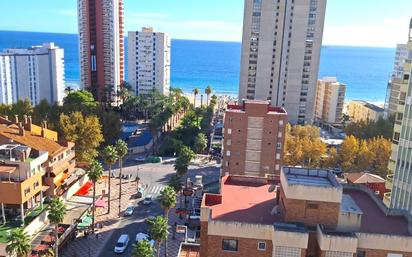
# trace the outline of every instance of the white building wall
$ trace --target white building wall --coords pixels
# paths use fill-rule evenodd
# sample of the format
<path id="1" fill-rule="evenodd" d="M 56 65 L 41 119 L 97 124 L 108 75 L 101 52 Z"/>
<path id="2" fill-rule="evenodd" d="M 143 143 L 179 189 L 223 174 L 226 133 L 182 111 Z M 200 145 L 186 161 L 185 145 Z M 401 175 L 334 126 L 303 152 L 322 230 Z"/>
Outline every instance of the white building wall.
<path id="1" fill-rule="evenodd" d="M 27 49 L 7 49 L 0 54 L 0 73 L 2 74 L 0 77 L 1 86 L 0 93 L 0 103 L 9 104 L 16 102 L 19 100 L 29 99 L 33 105 L 37 105 L 40 101 L 44 99 L 51 103 L 62 103 L 64 95 L 65 78 L 64 77 L 64 50 L 54 46 L 54 43 L 46 43 L 41 46 L 37 46 Z"/>
<path id="2" fill-rule="evenodd" d="M 309 123 L 313 121 L 317 78 L 326 6 L 326 0 L 289 0 L 283 1 L 261 0 L 245 0 L 241 64 L 241 70 L 239 92 L 239 99 L 251 99 L 270 100 L 272 105 L 279 106 L 284 106 L 292 123 Z"/>
<path id="3" fill-rule="evenodd" d="M 142 31 L 132 31 L 128 32 L 128 53 L 129 61 L 128 65 L 129 83 L 131 84 L 137 95 L 142 94 L 146 94 L 155 88 L 161 93 L 166 95 L 169 94 L 170 84 L 170 39 L 167 34 L 159 32 L 154 32 L 152 28 L 143 28 Z"/>

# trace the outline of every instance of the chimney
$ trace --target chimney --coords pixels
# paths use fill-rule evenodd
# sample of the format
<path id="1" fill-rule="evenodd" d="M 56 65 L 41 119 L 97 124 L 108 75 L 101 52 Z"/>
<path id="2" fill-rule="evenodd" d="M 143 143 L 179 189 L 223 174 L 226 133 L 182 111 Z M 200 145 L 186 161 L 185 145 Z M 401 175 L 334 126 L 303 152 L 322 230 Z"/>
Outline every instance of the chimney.
<path id="1" fill-rule="evenodd" d="M 19 123 L 19 120 L 18 115 L 15 115 L 14 118 L 14 123 L 17 124 Z"/>
<path id="2" fill-rule="evenodd" d="M 23 122 L 24 125 L 25 127 L 28 122 L 27 115 L 23 115 L 23 120 L 24 124 Z"/>
<path id="3" fill-rule="evenodd" d="M 42 124 L 44 125 L 42 127 L 45 129 L 47 129 L 47 121 L 45 120 L 43 120 Z"/>
<path id="4" fill-rule="evenodd" d="M 27 125 L 27 130 L 31 132 L 32 130 L 32 116 L 28 116 L 28 121 L 26 127 Z"/>
<path id="5" fill-rule="evenodd" d="M 45 129 L 43 126 L 41 129 L 41 137 L 45 138 Z"/>
<path id="6" fill-rule="evenodd" d="M 21 122 L 19 124 L 18 122 L 19 128 L 19 135 L 21 136 L 25 136 L 25 131 L 23 126 Z"/>

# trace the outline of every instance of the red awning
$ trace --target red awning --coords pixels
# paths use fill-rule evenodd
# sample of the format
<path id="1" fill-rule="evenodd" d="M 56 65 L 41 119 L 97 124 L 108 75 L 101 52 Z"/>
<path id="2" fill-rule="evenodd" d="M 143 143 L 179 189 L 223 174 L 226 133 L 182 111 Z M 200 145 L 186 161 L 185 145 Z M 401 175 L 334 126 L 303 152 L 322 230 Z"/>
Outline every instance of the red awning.
<path id="1" fill-rule="evenodd" d="M 89 181 L 83 185 L 76 193 L 75 195 L 82 196 L 83 196 L 87 195 L 90 188 L 93 184 L 93 182 L 91 181 Z"/>

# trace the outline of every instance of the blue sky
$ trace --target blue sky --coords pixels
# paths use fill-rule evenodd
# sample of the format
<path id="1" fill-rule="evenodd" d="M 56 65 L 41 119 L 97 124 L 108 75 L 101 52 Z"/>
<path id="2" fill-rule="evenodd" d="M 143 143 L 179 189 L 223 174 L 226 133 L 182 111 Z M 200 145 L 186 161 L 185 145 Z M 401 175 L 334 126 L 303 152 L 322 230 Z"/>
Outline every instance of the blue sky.
<path id="1" fill-rule="evenodd" d="M 153 26 L 158 31 L 168 32 L 173 38 L 230 41 L 241 41 L 243 10 L 243 0 L 125 0 L 125 30 L 137 30 L 144 26 Z M 406 42 L 407 37 L 409 20 L 412 15 L 412 0 L 328 0 L 324 37 L 324 45 L 352 45 L 393 47 L 398 43 Z M 1 0 L 0 30 L 8 30 L 77 33 L 76 7 L 78 0 Z"/>

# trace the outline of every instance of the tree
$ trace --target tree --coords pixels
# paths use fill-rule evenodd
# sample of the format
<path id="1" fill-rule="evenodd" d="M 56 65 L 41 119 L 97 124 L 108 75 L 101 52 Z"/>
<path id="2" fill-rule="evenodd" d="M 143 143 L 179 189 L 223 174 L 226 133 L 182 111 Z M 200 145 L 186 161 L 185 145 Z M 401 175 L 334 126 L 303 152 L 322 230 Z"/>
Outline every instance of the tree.
<path id="1" fill-rule="evenodd" d="M 157 217 L 148 220 L 150 234 L 152 239 L 156 240 L 157 248 L 157 256 L 160 257 L 160 247 L 162 242 L 166 240 L 169 232 L 168 231 L 168 226 L 167 222 L 165 218 L 161 216 L 157 216 Z"/>
<path id="2" fill-rule="evenodd" d="M 176 193 L 180 191 L 182 186 L 181 177 L 180 177 L 175 174 L 173 174 L 168 184 L 168 186 L 172 187 L 175 191 Z"/>
<path id="3" fill-rule="evenodd" d="M 207 141 L 206 136 L 202 133 L 200 133 L 195 137 L 194 142 L 194 151 L 197 153 L 203 153 L 207 146 Z"/>
<path id="4" fill-rule="evenodd" d="M 154 253 L 154 250 L 148 240 L 142 240 L 133 245 L 132 256 L 133 257 L 153 257 Z"/>
<path id="5" fill-rule="evenodd" d="M 177 197 L 174 188 L 170 187 L 171 186 L 166 186 L 161 192 L 159 198 L 160 204 L 161 206 L 164 210 L 165 211 L 166 223 L 168 223 L 168 220 L 170 209 L 176 207 Z M 167 239 L 165 242 L 165 256 L 167 256 Z"/>
<path id="6" fill-rule="evenodd" d="M 307 137 L 307 138 L 300 139 L 299 141 L 302 146 L 302 150 L 303 154 L 304 164 L 309 167 L 320 167 L 321 160 L 325 157 L 326 153 L 326 144 L 323 143 L 319 138 L 313 139 Z"/>
<path id="7" fill-rule="evenodd" d="M 13 229 L 7 237 L 7 241 L 8 245 L 6 247 L 6 251 L 8 255 L 13 256 L 21 257 L 25 257 L 30 253 L 31 249 L 31 238 L 25 231 L 24 233 L 24 228 L 16 228 L 18 229 Z"/>
<path id="8" fill-rule="evenodd" d="M 386 177 L 388 170 L 387 166 L 389 161 L 392 149 L 391 148 L 391 141 L 382 137 L 377 137 L 379 138 L 374 138 L 373 140 L 369 141 L 369 148 L 371 152 L 372 152 L 374 156 L 374 160 L 373 161 L 372 166 L 374 173 L 375 173 L 383 177 Z"/>
<path id="9" fill-rule="evenodd" d="M 92 215 L 92 232 L 94 235 L 95 213 L 95 208 L 96 188 L 96 182 L 100 180 L 103 175 L 103 168 L 101 164 L 98 161 L 94 160 L 93 160 L 90 165 L 88 171 L 88 175 L 89 179 L 93 182 L 93 196 Z"/>
<path id="10" fill-rule="evenodd" d="M 102 131 L 103 137 L 106 143 L 114 143 L 121 133 L 121 126 L 122 126 L 119 115 L 116 113 L 112 111 L 102 111 L 104 112 L 99 112 L 98 115 L 100 121 L 102 125 Z"/>
<path id="11" fill-rule="evenodd" d="M 120 168 L 119 175 L 119 180 L 120 178 L 119 185 L 119 218 L 121 214 L 121 204 L 122 186 L 122 174 L 123 158 L 127 155 L 128 151 L 128 147 L 126 142 L 120 139 L 116 142 L 115 148 L 117 153 Z"/>
<path id="12" fill-rule="evenodd" d="M 75 143 L 76 157 L 78 161 L 89 162 L 98 156 L 97 149 L 103 141 L 102 128 L 98 118 L 96 116 L 92 115 L 86 117 L 85 118 L 81 112 L 74 112 L 68 115 L 62 113 L 60 116 L 60 120 L 59 124 L 62 131 L 62 135 L 64 140 L 70 141 Z"/>
<path id="13" fill-rule="evenodd" d="M 68 95 L 74 91 L 73 87 L 69 86 L 66 86 L 64 90 L 64 91 L 66 94 L 67 95 Z"/>
<path id="14" fill-rule="evenodd" d="M 104 161 L 109 167 L 109 172 L 108 191 L 108 213 L 110 213 L 111 193 L 111 184 L 112 170 L 112 166 L 118 159 L 118 155 L 116 150 L 114 146 L 110 145 L 104 148 L 102 155 L 102 157 Z"/>
<path id="15" fill-rule="evenodd" d="M 198 88 L 196 88 L 193 90 L 194 98 L 194 107 L 196 107 L 196 100 L 197 96 L 199 93 L 200 92 Z"/>
<path id="16" fill-rule="evenodd" d="M 58 257 L 58 243 L 59 245 L 58 238 L 58 225 L 63 221 L 66 214 L 66 207 L 64 203 L 58 198 L 53 198 L 53 199 L 48 207 L 49 212 L 48 217 L 49 221 L 54 225 L 55 243 L 55 256 Z"/>
<path id="17" fill-rule="evenodd" d="M 335 147 L 333 147 L 328 150 L 328 155 L 327 157 L 322 164 L 322 167 L 327 168 L 335 168 L 338 164 L 338 155 L 337 151 Z"/>
<path id="18" fill-rule="evenodd" d="M 185 175 L 187 173 L 188 167 L 192 159 L 193 159 L 197 156 L 196 155 L 189 147 L 185 146 L 183 146 L 177 159 L 176 159 L 174 167 L 178 175 L 181 176 Z"/>
<path id="19" fill-rule="evenodd" d="M 358 139 L 353 136 L 349 136 L 345 138 L 345 139 L 342 143 L 339 153 L 339 159 L 343 170 L 345 171 L 349 171 L 353 168 L 355 163 L 356 157 L 359 151 L 359 144 Z"/>
<path id="20" fill-rule="evenodd" d="M 374 154 L 368 148 L 368 144 L 366 140 L 360 140 L 359 145 L 359 149 L 356 158 L 356 168 L 357 170 L 362 172 L 366 170 L 370 167 L 372 163 L 374 158 Z"/>
<path id="21" fill-rule="evenodd" d="M 91 92 L 84 90 L 76 90 L 78 91 L 71 92 L 65 97 L 63 101 L 65 106 L 66 105 L 81 106 L 89 108 L 94 108 L 98 106 L 98 103 Z"/>
<path id="22" fill-rule="evenodd" d="M 207 105 L 209 105 L 209 99 L 211 92 L 212 94 L 212 89 L 210 85 L 208 85 L 205 89 L 205 93 L 207 96 Z"/>
<path id="23" fill-rule="evenodd" d="M 393 115 L 386 119 L 381 117 L 376 121 L 370 120 L 366 120 L 368 121 L 363 120 L 356 122 L 352 122 L 347 125 L 344 132 L 348 135 L 352 135 L 360 139 L 370 139 L 378 137 L 383 137 L 390 140 L 393 134 L 393 129 L 395 120 L 395 116 Z"/>

